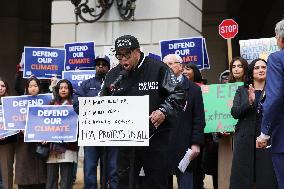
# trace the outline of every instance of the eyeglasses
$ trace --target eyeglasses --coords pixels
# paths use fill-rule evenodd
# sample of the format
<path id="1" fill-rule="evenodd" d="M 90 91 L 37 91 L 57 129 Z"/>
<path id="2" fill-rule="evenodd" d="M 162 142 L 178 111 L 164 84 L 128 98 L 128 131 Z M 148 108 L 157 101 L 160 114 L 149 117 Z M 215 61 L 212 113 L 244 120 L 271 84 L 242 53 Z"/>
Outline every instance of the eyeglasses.
<path id="1" fill-rule="evenodd" d="M 116 53 L 115 56 L 118 60 L 122 60 L 124 56 L 125 59 L 129 59 L 130 58 L 133 51 L 126 51 L 124 54 Z"/>
<path id="2" fill-rule="evenodd" d="M 170 66 L 174 64 L 180 64 L 180 62 L 168 62 L 166 63 L 169 67 Z"/>

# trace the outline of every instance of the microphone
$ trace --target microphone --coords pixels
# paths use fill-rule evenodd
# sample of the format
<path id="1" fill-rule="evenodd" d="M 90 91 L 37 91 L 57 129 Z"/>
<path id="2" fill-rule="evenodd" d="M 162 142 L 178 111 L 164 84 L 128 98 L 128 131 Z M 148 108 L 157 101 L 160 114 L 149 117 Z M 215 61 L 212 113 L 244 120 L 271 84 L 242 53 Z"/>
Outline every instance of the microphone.
<path id="1" fill-rule="evenodd" d="M 114 82 L 111 83 L 110 86 L 111 91 L 115 89 L 115 88 L 121 81 L 122 80 L 128 77 L 128 71 L 124 70 L 120 71 L 119 75 Z"/>

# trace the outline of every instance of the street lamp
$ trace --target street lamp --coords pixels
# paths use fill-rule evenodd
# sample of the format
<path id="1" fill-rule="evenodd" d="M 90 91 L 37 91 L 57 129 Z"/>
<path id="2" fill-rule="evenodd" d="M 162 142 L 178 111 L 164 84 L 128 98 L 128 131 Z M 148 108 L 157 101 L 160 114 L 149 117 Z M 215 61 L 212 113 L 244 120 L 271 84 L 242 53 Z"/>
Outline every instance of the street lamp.
<path id="1" fill-rule="evenodd" d="M 114 1 L 115 0 L 93 0 L 93 5 L 90 5 L 89 0 L 84 0 L 84 2 L 81 1 L 83 0 L 71 0 L 72 3 L 75 7 L 76 22 L 78 23 L 78 17 L 85 22 L 91 23 L 95 22 L 101 18 L 105 13 L 108 9 L 110 9 Z M 135 0 L 116 0 L 117 4 L 117 7 L 120 15 L 123 20 L 134 20 Z"/>

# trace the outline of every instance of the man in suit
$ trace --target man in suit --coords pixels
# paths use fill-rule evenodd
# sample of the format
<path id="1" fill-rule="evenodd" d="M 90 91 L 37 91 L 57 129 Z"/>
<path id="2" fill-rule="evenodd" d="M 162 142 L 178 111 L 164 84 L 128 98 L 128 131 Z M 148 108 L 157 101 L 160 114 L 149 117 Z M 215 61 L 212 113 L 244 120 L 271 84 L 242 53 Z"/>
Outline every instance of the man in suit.
<path id="1" fill-rule="evenodd" d="M 163 62 L 167 64 L 173 71 L 175 75 L 181 84 L 185 92 L 185 98 L 186 102 L 184 106 L 183 110 L 180 115 L 175 122 L 175 126 L 172 131 L 171 138 L 171 153 L 172 157 L 170 158 L 171 162 L 171 166 L 173 170 L 177 177 L 178 185 L 178 189 L 193 189 L 193 170 L 195 167 L 195 162 L 191 162 L 187 168 L 183 174 L 178 168 L 179 163 L 183 158 L 187 150 L 190 149 L 192 150 L 192 155 L 188 158 L 192 161 L 199 155 L 200 151 L 200 147 L 204 142 L 204 136 L 205 118 L 203 101 L 202 94 L 200 87 L 196 84 L 185 77 L 182 73 L 183 69 L 182 60 L 180 56 L 175 54 L 170 54 L 164 57 Z"/>
<path id="2" fill-rule="evenodd" d="M 280 50 L 276 52 L 271 54 L 268 58 L 267 69 L 267 77 L 265 90 L 266 92 L 266 99 L 263 105 L 263 118 L 261 128 L 261 134 L 258 138 L 257 136 L 256 145 L 257 148 L 264 148 L 267 146 L 267 142 L 271 137 L 272 159 L 274 168 L 279 186 L 279 189 L 284 189 L 284 130 L 284 49 L 284 19 L 276 24 L 275 31 L 276 36 L 277 44 Z"/>

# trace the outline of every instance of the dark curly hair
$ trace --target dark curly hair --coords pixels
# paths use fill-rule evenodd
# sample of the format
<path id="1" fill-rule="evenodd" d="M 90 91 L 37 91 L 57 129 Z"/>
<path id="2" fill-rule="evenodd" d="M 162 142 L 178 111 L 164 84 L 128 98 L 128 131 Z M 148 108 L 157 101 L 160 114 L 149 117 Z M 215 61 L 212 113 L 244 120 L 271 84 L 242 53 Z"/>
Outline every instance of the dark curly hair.
<path id="1" fill-rule="evenodd" d="M 67 99 L 68 101 L 72 101 L 73 95 L 73 87 L 70 81 L 66 79 L 63 79 L 59 81 L 56 85 L 54 89 L 54 98 L 52 102 L 50 103 L 53 104 L 57 102 L 61 102 L 62 100 L 62 99 L 59 94 L 60 84 L 62 83 L 66 83 L 68 87 L 69 91 L 68 97 Z"/>
<path id="2" fill-rule="evenodd" d="M 247 87 L 251 84 L 253 85 L 254 83 L 253 73 L 256 62 L 261 61 L 265 62 L 266 66 L 267 64 L 266 60 L 260 58 L 256 58 L 258 59 L 254 59 L 249 65 L 248 68 L 247 75 L 245 83 L 246 88 Z"/>

